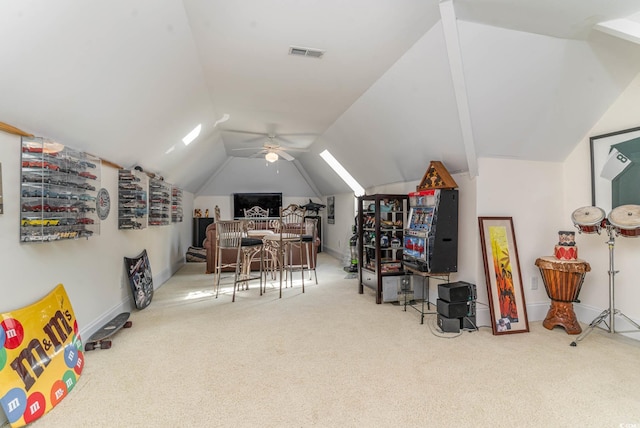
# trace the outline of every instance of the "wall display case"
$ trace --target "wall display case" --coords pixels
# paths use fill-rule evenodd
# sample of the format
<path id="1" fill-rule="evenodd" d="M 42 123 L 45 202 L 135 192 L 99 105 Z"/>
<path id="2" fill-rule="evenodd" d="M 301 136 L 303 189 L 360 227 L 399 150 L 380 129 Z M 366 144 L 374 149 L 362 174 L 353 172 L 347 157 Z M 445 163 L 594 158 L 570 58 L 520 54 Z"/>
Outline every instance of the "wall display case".
<path id="1" fill-rule="evenodd" d="M 100 188 L 101 172 L 101 163 L 100 159 L 58 143 L 39 138 L 31 138 L 23 137 L 21 144 L 21 213 L 20 236 L 21 242 L 42 242 L 93 236 L 100 233 L 100 221 L 96 214 L 96 189 Z"/>
<path id="2" fill-rule="evenodd" d="M 182 189 L 181 189 L 173 185 L 172 190 L 172 195 L 171 218 L 171 222 L 182 222 L 183 220 L 182 194 Z"/>
<path id="3" fill-rule="evenodd" d="M 403 264 L 403 246 L 404 230 L 408 205 L 408 196 L 396 194 L 377 194 L 358 197 L 358 244 L 359 266 L 359 293 L 362 294 L 364 285 L 376 291 L 376 302 L 381 303 L 385 301 L 397 301 L 401 282 L 404 275 Z"/>
<path id="4" fill-rule="evenodd" d="M 171 198 L 172 188 L 171 184 L 167 183 L 162 180 L 155 178 L 151 178 L 149 181 L 149 207 L 148 222 L 149 226 L 158 226 L 169 225 L 171 221 Z"/>
<path id="5" fill-rule="evenodd" d="M 418 271 L 441 273 L 457 272 L 458 211 L 458 190 L 450 189 L 431 189 L 413 192 L 409 194 L 410 211 L 407 227 L 404 234 L 404 264 Z"/>
<path id="6" fill-rule="evenodd" d="M 147 227 L 148 217 L 148 202 L 147 198 L 148 180 L 147 175 L 136 170 L 122 169 L 118 171 L 118 228 L 122 230 L 143 229 Z"/>

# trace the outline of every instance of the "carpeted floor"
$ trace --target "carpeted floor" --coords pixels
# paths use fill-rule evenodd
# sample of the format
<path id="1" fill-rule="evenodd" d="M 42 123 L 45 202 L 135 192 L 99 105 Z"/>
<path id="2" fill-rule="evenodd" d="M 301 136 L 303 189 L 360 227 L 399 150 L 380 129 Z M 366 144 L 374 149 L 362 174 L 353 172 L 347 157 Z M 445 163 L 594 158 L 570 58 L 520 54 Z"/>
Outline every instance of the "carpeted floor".
<path id="1" fill-rule="evenodd" d="M 232 304 L 228 285 L 217 300 L 213 296 L 213 275 L 204 275 L 204 264 L 189 263 L 156 292 L 150 307 L 132 314 L 133 327 L 115 335 L 112 349 L 87 352 L 85 370 L 75 389 L 54 410 L 32 425 L 37 428 L 56 427 L 509 427 L 605 427 L 640 426 L 638 390 L 640 383 L 640 342 L 597 330 L 576 347 L 568 346 L 572 339 L 563 329 L 545 330 L 539 322 L 530 322 L 531 333 L 493 336 L 489 328 L 453 335 L 437 333 L 434 315 L 429 315 L 421 326 L 418 313 L 390 304 L 376 305 L 373 292 L 357 293 L 357 281 L 345 279 L 343 267 L 328 255 L 319 254 L 318 286 L 306 280 L 306 292 L 302 295 L 299 283 L 283 291 L 283 299 L 278 298 L 277 283 L 269 284 L 265 295 L 259 296 L 257 286 L 240 293 Z"/>

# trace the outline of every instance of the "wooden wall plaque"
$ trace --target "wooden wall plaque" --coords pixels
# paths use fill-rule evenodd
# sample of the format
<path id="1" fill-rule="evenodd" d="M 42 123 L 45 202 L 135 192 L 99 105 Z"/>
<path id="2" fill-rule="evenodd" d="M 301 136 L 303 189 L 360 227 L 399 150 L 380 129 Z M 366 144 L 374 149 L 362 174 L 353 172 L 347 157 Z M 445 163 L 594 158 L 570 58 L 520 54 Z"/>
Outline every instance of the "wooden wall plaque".
<path id="1" fill-rule="evenodd" d="M 431 189 L 454 189 L 458 187 L 456 182 L 451 176 L 441 161 L 431 161 L 429 166 L 424 175 L 420 183 L 417 187 L 416 191 Z"/>

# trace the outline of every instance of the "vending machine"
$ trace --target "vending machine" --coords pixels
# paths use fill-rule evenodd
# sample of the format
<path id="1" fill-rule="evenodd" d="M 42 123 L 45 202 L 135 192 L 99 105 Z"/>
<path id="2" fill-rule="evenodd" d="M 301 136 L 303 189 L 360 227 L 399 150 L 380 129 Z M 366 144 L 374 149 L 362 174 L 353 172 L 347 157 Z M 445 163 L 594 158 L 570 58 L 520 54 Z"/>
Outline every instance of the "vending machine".
<path id="1" fill-rule="evenodd" d="M 409 217 L 404 235 L 403 258 L 404 265 L 422 272 L 441 273 L 457 272 L 458 226 L 458 190 L 452 189 L 429 189 L 409 193 Z"/>

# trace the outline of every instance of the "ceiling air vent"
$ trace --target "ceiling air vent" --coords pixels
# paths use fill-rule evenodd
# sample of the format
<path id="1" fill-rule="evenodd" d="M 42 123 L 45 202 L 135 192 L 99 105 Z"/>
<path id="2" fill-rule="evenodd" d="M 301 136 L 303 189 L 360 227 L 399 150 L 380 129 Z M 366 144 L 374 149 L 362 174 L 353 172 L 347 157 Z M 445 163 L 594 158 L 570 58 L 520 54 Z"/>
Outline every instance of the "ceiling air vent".
<path id="1" fill-rule="evenodd" d="M 303 56 L 315 58 L 320 58 L 324 55 L 325 51 L 320 49 L 290 46 L 289 53 L 290 55 Z"/>

